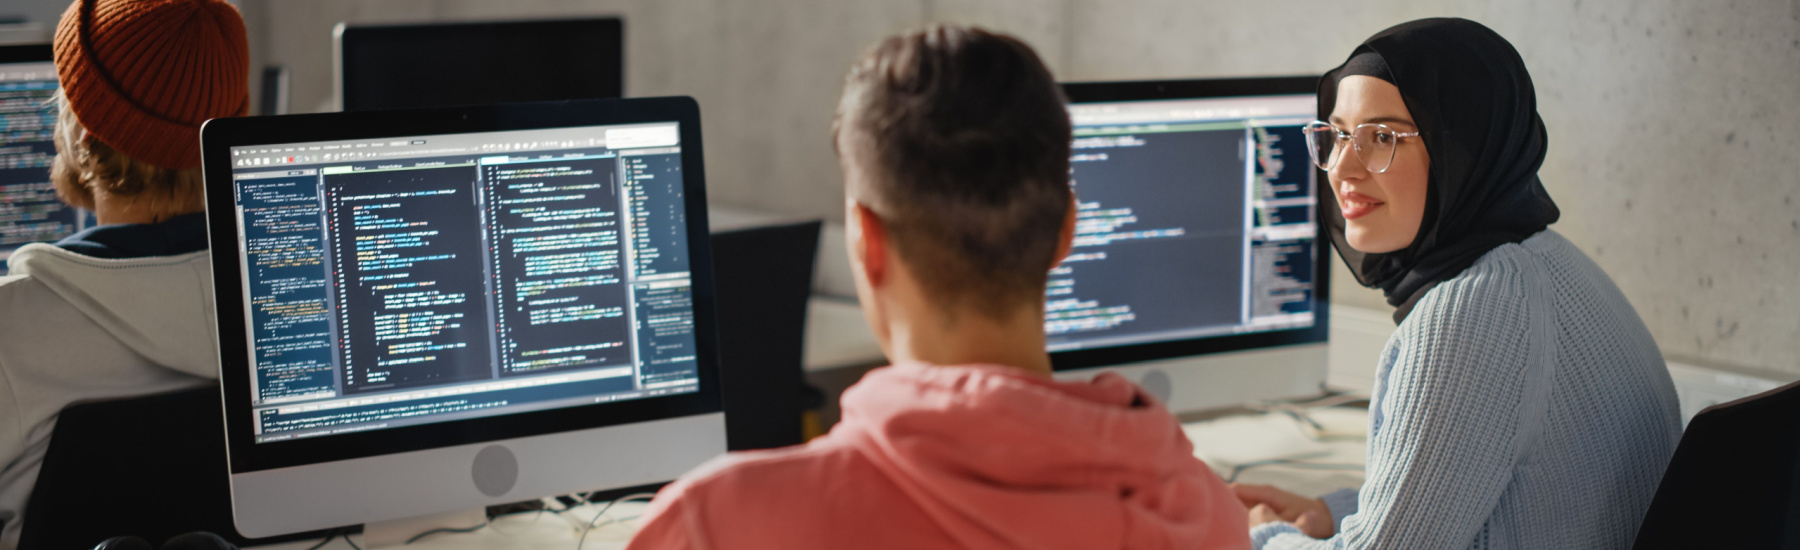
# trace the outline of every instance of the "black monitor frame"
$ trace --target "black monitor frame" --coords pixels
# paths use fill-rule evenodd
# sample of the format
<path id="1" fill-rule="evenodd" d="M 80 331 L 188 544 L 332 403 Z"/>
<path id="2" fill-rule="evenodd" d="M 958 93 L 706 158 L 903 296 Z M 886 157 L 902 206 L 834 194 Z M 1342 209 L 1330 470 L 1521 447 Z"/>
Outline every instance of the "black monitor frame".
<path id="1" fill-rule="evenodd" d="M 1326 342 L 1329 334 L 1330 246 L 1321 229 L 1315 241 L 1314 276 L 1314 322 L 1312 327 L 1113 346 L 1052 352 L 1051 357 L 1054 371 L 1065 371 L 1283 346 Z M 1070 104 L 1142 101 L 1204 99 L 1272 95 L 1313 94 L 1317 92 L 1318 75 L 1280 77 L 1108 82 L 1074 82 L 1061 85 Z M 1326 174 L 1320 171 L 1315 174 L 1316 181 L 1325 181 Z M 1314 223 L 1322 227 L 1322 220 L 1315 218 Z M 1321 195 L 1320 200 L 1331 200 Z"/>
<path id="2" fill-rule="evenodd" d="M 356 91 L 368 88 L 369 83 L 360 80 L 361 71 L 352 65 L 362 58 L 354 50 L 376 47 L 381 43 L 413 43 L 424 41 L 476 36 L 488 33 L 525 32 L 535 35 L 571 35 L 577 33 L 589 33 L 600 43 L 599 51 L 616 53 L 617 59 L 610 60 L 617 70 L 616 74 L 604 75 L 615 86 L 597 91 L 592 97 L 554 97 L 534 96 L 534 100 L 573 100 L 623 97 L 626 58 L 623 20 L 617 16 L 592 18 L 545 19 L 386 25 L 339 25 L 334 38 L 334 68 L 340 109 L 346 111 L 389 109 L 399 105 L 411 107 L 435 107 L 448 105 L 398 102 L 392 105 L 367 103 Z M 515 101 L 483 100 L 471 104 L 489 104 Z M 393 94 L 400 96 L 417 96 L 413 94 Z M 587 68 L 594 72 L 600 68 Z"/>
<path id="3" fill-rule="evenodd" d="M 54 52 L 52 44 L 38 44 L 0 45 L 0 63 L 31 63 L 54 62 Z"/>
<path id="4" fill-rule="evenodd" d="M 214 286 L 216 330 L 230 471 L 234 474 L 719 412 L 723 411 L 717 347 L 713 264 L 709 239 L 699 107 L 689 96 L 639 99 L 590 100 L 414 110 L 213 119 L 202 126 L 201 141 Z M 231 147 L 328 141 L 667 122 L 679 123 L 699 381 L 697 392 L 631 400 L 256 444 L 253 433 L 249 350 L 234 193 Z"/>

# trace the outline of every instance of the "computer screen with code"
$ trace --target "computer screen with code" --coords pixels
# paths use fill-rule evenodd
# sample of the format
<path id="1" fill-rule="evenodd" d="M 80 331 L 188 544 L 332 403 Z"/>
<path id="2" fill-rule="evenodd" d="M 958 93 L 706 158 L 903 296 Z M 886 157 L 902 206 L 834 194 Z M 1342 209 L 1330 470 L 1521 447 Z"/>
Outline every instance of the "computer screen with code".
<path id="1" fill-rule="evenodd" d="M 54 63 L 46 61 L 29 63 L 0 63 L 0 275 L 7 274 L 6 258 L 21 245 L 36 242 L 56 241 L 92 224 L 92 216 L 59 200 L 50 179 L 51 162 L 56 154 L 53 136 L 57 114 L 54 100 L 59 85 Z"/>
<path id="2" fill-rule="evenodd" d="M 1305 94 L 1076 104 L 1069 106 L 1074 129 L 1070 183 L 1077 197 L 1077 230 L 1071 254 L 1052 272 L 1047 290 L 1046 327 L 1052 352 L 1311 327 L 1313 323 L 1313 285 L 1316 227 L 1315 170 L 1308 160 L 1301 128 L 1315 117 L 1315 96 Z"/>
<path id="3" fill-rule="evenodd" d="M 664 123 L 236 147 L 231 150 L 250 347 L 256 440 L 261 443 L 698 391 L 698 377 L 678 126 Z"/>

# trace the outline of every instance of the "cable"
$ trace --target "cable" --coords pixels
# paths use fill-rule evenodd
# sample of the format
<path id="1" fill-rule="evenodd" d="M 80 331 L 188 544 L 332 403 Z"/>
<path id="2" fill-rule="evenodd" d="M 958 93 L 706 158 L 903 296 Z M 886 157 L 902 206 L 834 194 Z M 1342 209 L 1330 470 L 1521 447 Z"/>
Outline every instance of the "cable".
<path id="1" fill-rule="evenodd" d="M 339 534 L 344 532 L 343 528 L 330 530 L 323 539 L 313 546 L 308 548 L 307 550 L 318 550 L 327 544 L 339 535 Z"/>
<path id="2" fill-rule="evenodd" d="M 1302 436 L 1317 442 L 1350 441 L 1366 440 L 1366 434 L 1333 434 L 1327 428 L 1312 417 L 1312 410 L 1334 407 L 1350 402 L 1367 399 L 1358 395 L 1345 393 L 1325 396 L 1302 403 L 1295 403 L 1280 401 L 1265 401 L 1249 405 L 1248 409 L 1268 414 L 1282 414 L 1297 422 Z"/>
<path id="3" fill-rule="evenodd" d="M 580 506 L 574 505 L 558 509 L 547 506 L 534 510 L 526 510 L 495 515 L 478 525 L 465 528 L 439 528 L 426 531 L 407 539 L 402 545 L 408 545 L 432 535 L 447 533 L 469 533 L 493 526 L 495 520 L 516 515 L 531 514 L 541 515 L 547 512 L 559 517 Z M 577 550 L 584 544 L 586 535 L 596 527 L 614 522 L 634 519 L 640 516 L 632 516 L 628 518 L 609 518 L 605 523 L 598 523 L 601 517 L 616 504 L 636 500 L 654 498 L 654 493 L 639 493 L 625 496 L 605 503 L 592 519 L 581 525 L 581 537 L 577 545 Z M 330 530 L 323 539 L 305 550 L 319 550 L 340 536 L 353 550 L 363 550 L 351 539 L 348 527 Z M 579 502 L 585 503 L 589 493 L 579 495 Z"/>
<path id="4" fill-rule="evenodd" d="M 655 493 L 640 493 L 629 495 L 607 502 L 583 528 L 577 543 L 576 550 L 581 550 L 585 543 L 585 538 L 602 516 L 612 507 L 617 503 L 648 498 L 654 498 Z"/>
<path id="5" fill-rule="evenodd" d="M 546 506 L 535 510 L 524 510 L 499 514 L 490 517 L 487 527 L 497 533 L 511 536 L 512 534 L 502 529 L 502 518 L 531 514 L 534 516 L 527 523 L 536 523 L 546 512 L 555 517 L 567 519 L 562 514 L 573 507 L 558 509 Z M 579 527 L 571 521 L 571 527 Z"/>
<path id="6" fill-rule="evenodd" d="M 426 531 L 410 538 L 405 541 L 402 545 L 409 545 L 416 541 L 431 535 L 441 533 L 470 533 L 481 529 L 490 525 L 492 521 L 485 521 L 482 523 L 471 527 L 463 528 L 438 528 Z"/>
<path id="7" fill-rule="evenodd" d="M 498 514 L 490 517 L 490 520 L 520 515 L 531 514 L 536 514 L 540 515 L 547 513 L 559 515 L 572 509 L 575 507 L 568 507 L 559 509 L 547 507 L 533 510 L 523 510 Z"/>
<path id="8" fill-rule="evenodd" d="M 1303 469 L 1326 470 L 1365 471 L 1364 465 L 1329 463 L 1315 463 L 1302 461 L 1314 457 L 1304 456 L 1287 458 L 1265 460 L 1249 462 L 1235 466 L 1226 480 L 1227 483 L 1234 483 L 1240 474 L 1248 470 L 1259 467 L 1276 465 Z"/>
<path id="9" fill-rule="evenodd" d="M 1304 408 L 1322 408 L 1338 406 L 1359 401 L 1367 401 L 1368 397 L 1356 393 L 1335 391 L 1327 391 L 1315 396 L 1311 396 L 1294 399 L 1285 399 L 1265 400 L 1264 404 L 1276 404 Z"/>
<path id="10" fill-rule="evenodd" d="M 540 516 L 546 512 L 559 515 L 574 508 L 573 505 L 558 509 L 545 506 L 531 510 L 524 510 L 499 514 L 487 517 L 487 521 L 475 526 L 463 528 L 436 528 L 418 534 L 406 540 L 402 545 L 409 545 L 430 535 L 448 533 L 457 534 L 474 532 L 494 525 L 494 521 L 506 517 L 527 514 L 536 514 Z M 318 550 L 315 548 L 307 550 Z"/>

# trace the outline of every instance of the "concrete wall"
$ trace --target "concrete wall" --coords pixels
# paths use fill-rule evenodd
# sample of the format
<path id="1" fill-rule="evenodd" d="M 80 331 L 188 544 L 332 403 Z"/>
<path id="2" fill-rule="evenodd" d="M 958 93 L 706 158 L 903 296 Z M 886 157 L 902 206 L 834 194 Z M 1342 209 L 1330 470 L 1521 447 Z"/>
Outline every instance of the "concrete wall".
<path id="1" fill-rule="evenodd" d="M 335 23 L 551 17 L 584 14 L 621 14 L 627 19 L 627 92 L 632 95 L 693 94 L 704 108 L 711 196 L 728 203 L 789 213 L 840 217 L 842 197 L 826 132 L 844 69 L 872 40 L 929 21 L 971 22 L 1014 33 L 1036 46 L 1058 76 L 1071 80 L 1128 79 L 1315 73 L 1335 65 L 1363 38 L 1391 24 L 1425 16 L 1462 15 L 1490 25 L 1517 45 L 1534 75 L 1553 143 L 1542 177 L 1565 213 L 1556 228 L 1587 250 L 1614 278 L 1639 310 L 1666 353 L 1705 365 L 1745 367 L 1800 378 L 1800 177 L 1792 167 L 1800 135 L 1800 0 L 1684 1 L 1671 0 L 1371 1 L 1233 2 L 1188 0 L 244 0 L 259 62 L 290 66 L 297 112 L 329 106 L 329 35 Z M 1342 302 L 1380 307 L 1380 295 L 1354 286 L 1340 268 L 1333 292 Z"/>
<path id="2" fill-rule="evenodd" d="M 54 29 L 57 20 L 70 3 L 66 0 L 11 0 L 0 6 L 0 19 L 11 20 L 21 20 L 25 23 L 33 24 L 44 29 Z"/>

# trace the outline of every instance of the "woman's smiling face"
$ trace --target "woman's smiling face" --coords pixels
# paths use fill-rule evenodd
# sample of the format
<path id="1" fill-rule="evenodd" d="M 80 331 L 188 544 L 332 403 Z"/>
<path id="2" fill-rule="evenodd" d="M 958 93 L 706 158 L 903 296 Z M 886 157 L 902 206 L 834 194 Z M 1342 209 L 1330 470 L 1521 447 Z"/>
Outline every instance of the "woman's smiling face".
<path id="1" fill-rule="evenodd" d="M 1336 149 L 1337 160 L 1328 172 L 1329 181 L 1346 223 L 1346 238 L 1350 246 L 1364 253 L 1385 253 L 1407 248 L 1418 235 L 1425 210 L 1429 175 L 1429 157 L 1422 142 L 1414 136 L 1396 141 L 1392 162 L 1384 172 L 1376 173 L 1369 170 L 1347 143 Z M 1395 85 L 1375 77 L 1354 75 L 1339 80 L 1335 105 L 1329 121 L 1339 132 L 1350 133 L 1359 124 L 1380 123 L 1399 133 L 1415 133 L 1419 130 Z"/>

